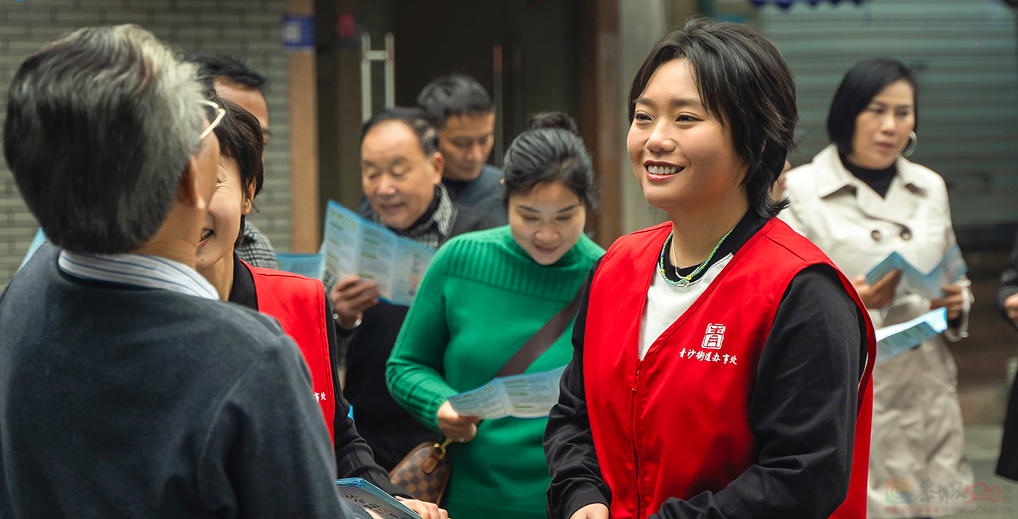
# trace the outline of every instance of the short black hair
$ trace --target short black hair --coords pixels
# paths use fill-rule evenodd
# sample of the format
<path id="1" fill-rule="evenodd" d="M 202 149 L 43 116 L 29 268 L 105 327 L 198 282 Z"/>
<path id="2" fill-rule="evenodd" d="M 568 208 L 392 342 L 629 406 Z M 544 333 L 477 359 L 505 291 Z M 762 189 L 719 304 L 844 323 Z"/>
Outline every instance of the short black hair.
<path id="1" fill-rule="evenodd" d="M 773 217 L 788 204 L 787 200 L 775 201 L 769 197 L 769 190 L 780 174 L 789 150 L 795 147 L 793 136 L 798 117 L 796 106 L 795 84 L 790 70 L 777 48 L 763 36 L 746 25 L 727 22 L 719 22 L 695 15 L 687 20 L 684 27 L 667 35 L 655 46 L 635 77 L 630 90 L 628 112 L 630 122 L 634 119 L 635 104 L 659 66 L 674 59 L 686 58 L 693 68 L 698 92 L 706 110 L 718 119 L 731 133 L 735 150 L 749 168 L 742 183 L 746 191 L 750 208 L 763 218 Z"/>
<path id="2" fill-rule="evenodd" d="M 417 137 L 422 151 L 426 158 L 439 151 L 439 144 L 438 133 L 427 114 L 422 110 L 418 108 L 395 107 L 378 112 L 362 125 L 360 143 L 362 144 L 365 137 L 370 130 L 382 122 L 395 120 L 403 122 L 412 129 Z"/>
<path id="3" fill-rule="evenodd" d="M 855 130 L 856 118 L 876 96 L 892 83 L 904 79 L 912 86 L 915 122 L 915 130 L 918 126 L 918 88 L 912 71 L 900 61 L 886 58 L 860 60 L 846 73 L 833 98 L 827 121 L 827 130 L 830 141 L 836 144 L 841 155 L 848 155 L 852 152 L 851 145 Z"/>
<path id="4" fill-rule="evenodd" d="M 503 167 L 504 183 L 503 205 L 507 208 L 512 195 L 528 193 L 540 184 L 558 181 L 563 183 L 584 203 L 588 210 L 596 210 L 598 203 L 598 187 L 595 180 L 590 156 L 577 132 L 576 124 L 568 115 L 556 112 L 537 114 L 531 118 L 530 128 L 515 138 L 505 154 Z"/>
<path id="5" fill-rule="evenodd" d="M 494 112 L 495 107 L 488 93 L 481 84 L 471 77 L 460 74 L 449 74 L 431 82 L 422 90 L 417 99 L 417 105 L 430 116 L 438 129 L 442 129 L 449 117 L 465 115 L 488 114 Z"/>
<path id="6" fill-rule="evenodd" d="M 223 107 L 227 111 L 223 119 L 214 131 L 219 142 L 221 155 L 232 159 L 237 163 L 243 192 L 245 196 L 251 185 L 255 186 L 254 194 L 255 198 L 261 190 L 264 182 L 264 167 L 262 157 L 264 145 L 260 124 L 255 116 L 235 103 L 220 97 L 211 89 L 205 92 L 207 98 Z M 243 244 L 244 235 L 242 231 L 238 235 L 235 246 L 239 247 Z M 240 230 L 244 229 L 246 216 L 241 215 Z"/>
<path id="7" fill-rule="evenodd" d="M 255 89 L 260 89 L 267 83 L 268 79 L 250 67 L 239 57 L 213 53 L 198 53 L 185 56 L 185 61 L 193 63 L 198 66 L 198 78 L 206 88 L 214 88 L 213 82 L 217 78 L 225 78 L 234 83 Z"/>

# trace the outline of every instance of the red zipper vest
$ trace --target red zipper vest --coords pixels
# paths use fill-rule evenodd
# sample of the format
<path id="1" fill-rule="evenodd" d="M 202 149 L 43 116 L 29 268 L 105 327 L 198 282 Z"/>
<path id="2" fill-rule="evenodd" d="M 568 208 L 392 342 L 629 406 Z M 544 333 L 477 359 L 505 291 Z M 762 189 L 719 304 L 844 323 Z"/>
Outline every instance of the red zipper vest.
<path id="1" fill-rule="evenodd" d="M 334 389 L 326 326 L 331 325 L 331 316 L 327 316 L 324 298 L 324 288 L 321 281 L 286 272 L 255 267 L 245 264 L 251 272 L 254 280 L 259 312 L 276 318 L 285 332 L 298 344 L 311 373 L 314 396 L 320 405 L 330 436 L 334 440 L 333 422 L 335 411 Z"/>
<path id="2" fill-rule="evenodd" d="M 591 428 L 601 473 L 612 492 L 611 519 L 643 519 L 657 511 L 667 498 L 688 499 L 704 491 L 720 491 L 755 462 L 755 440 L 747 420 L 759 358 L 783 294 L 794 276 L 808 266 L 821 263 L 833 265 L 819 249 L 774 217 L 737 252 L 731 261 L 692 306 L 653 343 L 642 361 L 638 357 L 639 324 L 662 245 L 670 230 L 670 222 L 619 238 L 605 255 L 591 285 L 586 321 L 583 358 L 584 381 Z M 851 481 L 848 497 L 832 518 L 865 518 L 872 394 L 871 376 L 875 351 L 874 331 L 867 316 L 868 358 L 859 388 L 859 412 L 855 435 Z M 868 315 L 852 284 L 842 275 L 842 282 L 861 310 Z"/>

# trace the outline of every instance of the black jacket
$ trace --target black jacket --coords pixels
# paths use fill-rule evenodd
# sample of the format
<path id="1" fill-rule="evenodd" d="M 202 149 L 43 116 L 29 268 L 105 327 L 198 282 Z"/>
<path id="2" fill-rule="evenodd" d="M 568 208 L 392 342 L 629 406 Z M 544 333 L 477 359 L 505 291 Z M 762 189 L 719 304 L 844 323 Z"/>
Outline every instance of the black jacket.
<path id="1" fill-rule="evenodd" d="M 1018 481 L 1018 382 L 1012 385 L 1007 412 L 1004 422 L 1004 431 L 1001 452 L 996 471 L 997 475 Z M 1004 305 L 1007 299 L 1018 292 L 1018 238 L 1010 257 L 1008 268 L 1001 274 L 1001 282 L 998 292 L 998 308 L 1002 316 L 1009 325 L 1013 327 L 1016 325 L 1007 317 L 1007 312 Z"/>

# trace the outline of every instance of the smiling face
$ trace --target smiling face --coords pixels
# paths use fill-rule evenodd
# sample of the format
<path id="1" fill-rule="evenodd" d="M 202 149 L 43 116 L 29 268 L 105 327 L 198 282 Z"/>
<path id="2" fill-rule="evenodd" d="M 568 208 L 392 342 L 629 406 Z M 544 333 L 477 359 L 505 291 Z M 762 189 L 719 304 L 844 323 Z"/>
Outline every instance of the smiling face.
<path id="1" fill-rule="evenodd" d="M 495 113 L 468 114 L 447 117 L 443 128 L 439 133 L 439 147 L 445 161 L 443 177 L 450 180 L 461 181 L 472 181 L 478 177 L 493 147 L 494 135 Z"/>
<path id="2" fill-rule="evenodd" d="M 908 81 L 901 79 L 892 83 L 874 97 L 856 118 L 852 142 L 852 150 L 848 157 L 849 161 L 860 167 L 879 170 L 890 167 L 908 144 L 910 133 L 915 126 L 914 89 Z"/>
<path id="3" fill-rule="evenodd" d="M 243 188 L 237 163 L 230 157 L 220 157 L 215 190 L 212 195 L 208 210 L 198 243 L 196 267 L 199 271 L 205 270 L 221 260 L 231 261 L 236 241 L 240 232 L 240 217 L 251 213 L 254 185 L 250 186 L 246 194 Z"/>
<path id="4" fill-rule="evenodd" d="M 627 139 L 627 146 L 633 169 L 649 203 L 674 215 L 709 205 L 738 203 L 746 204 L 746 195 L 740 184 L 748 169 L 736 153 L 730 133 L 717 118 L 705 109 L 699 96 L 692 67 L 686 59 L 675 59 L 659 65 L 635 103 L 634 117 Z"/>
<path id="5" fill-rule="evenodd" d="M 441 154 L 436 152 L 430 157 L 425 156 L 417 137 L 412 128 L 400 120 L 388 120 L 377 124 L 365 134 L 361 147 L 362 171 L 362 187 L 371 207 L 387 226 L 399 230 L 407 229 L 426 212 L 435 194 L 435 186 L 441 182 L 443 161 Z"/>
<path id="6" fill-rule="evenodd" d="M 583 231 L 586 220 L 586 209 L 581 199 L 560 181 L 554 181 L 537 185 L 526 194 L 514 194 L 509 196 L 509 223 L 514 241 L 530 255 L 539 265 L 550 265 L 556 262 L 577 243 Z"/>

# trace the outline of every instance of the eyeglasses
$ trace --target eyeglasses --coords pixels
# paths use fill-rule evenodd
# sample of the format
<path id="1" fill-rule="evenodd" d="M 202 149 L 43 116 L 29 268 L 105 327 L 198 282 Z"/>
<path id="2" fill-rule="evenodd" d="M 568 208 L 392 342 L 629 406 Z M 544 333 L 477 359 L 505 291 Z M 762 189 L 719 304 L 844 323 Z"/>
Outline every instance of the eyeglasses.
<path id="1" fill-rule="evenodd" d="M 206 119 L 210 121 L 209 126 L 200 134 L 199 142 L 209 135 L 221 122 L 226 113 L 225 109 L 213 102 L 205 100 L 200 103 L 205 113 Z"/>

